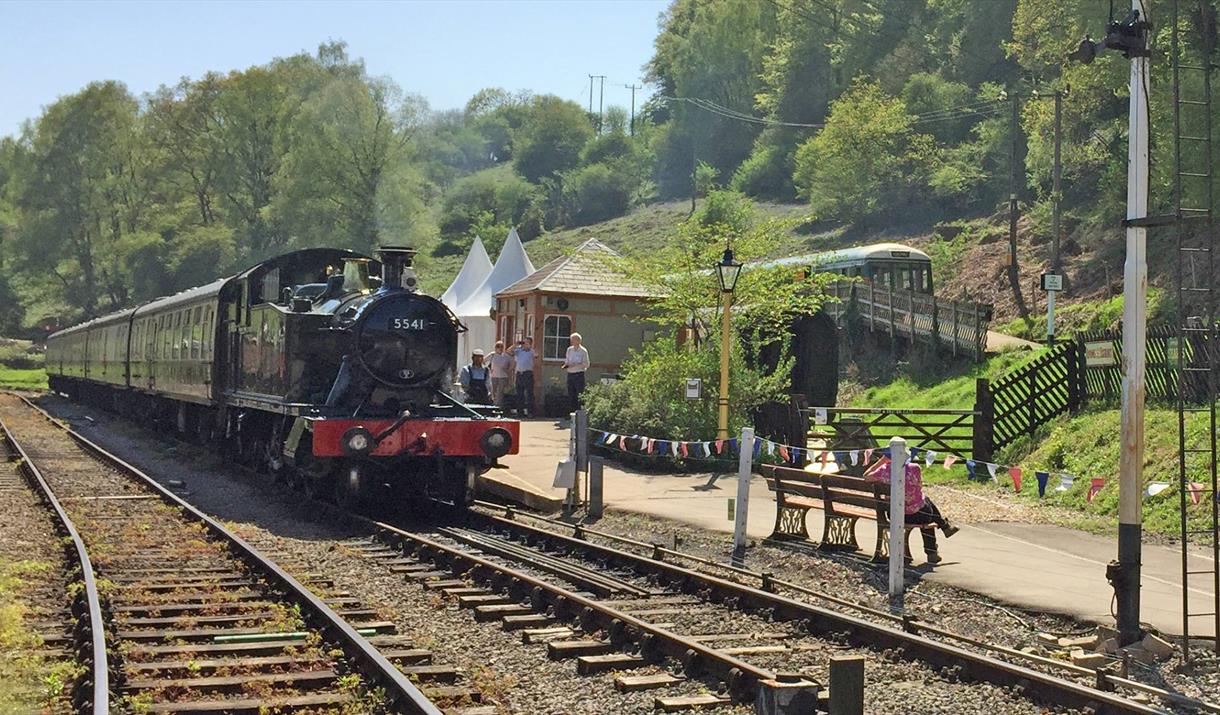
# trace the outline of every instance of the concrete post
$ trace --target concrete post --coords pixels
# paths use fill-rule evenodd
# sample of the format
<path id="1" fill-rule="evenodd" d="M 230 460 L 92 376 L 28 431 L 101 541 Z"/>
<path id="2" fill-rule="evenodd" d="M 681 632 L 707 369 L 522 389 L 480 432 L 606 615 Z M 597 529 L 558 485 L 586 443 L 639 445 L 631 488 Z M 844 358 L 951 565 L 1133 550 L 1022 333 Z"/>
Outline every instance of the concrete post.
<path id="1" fill-rule="evenodd" d="M 746 531 L 748 512 L 749 492 L 754 446 L 754 433 L 751 427 L 743 427 L 739 442 L 739 457 L 734 536 L 734 556 L 738 558 L 743 557 L 746 543 Z"/>
<path id="2" fill-rule="evenodd" d="M 589 517 L 600 517 L 603 513 L 603 472 L 604 460 L 599 457 L 591 457 L 589 461 L 588 469 L 589 479 L 588 506 L 587 512 Z"/>
<path id="3" fill-rule="evenodd" d="M 829 698 L 828 711 L 829 715 L 863 715 L 864 709 L 863 699 L 864 695 L 864 657 L 856 655 L 845 655 L 843 656 L 832 656 L 830 663 L 829 680 Z"/>
<path id="4" fill-rule="evenodd" d="M 889 563 L 889 594 L 891 610 L 900 613 L 903 609 L 905 551 L 905 470 L 908 454 L 906 443 L 902 437 L 895 436 L 890 439 L 889 446 L 891 462 L 890 487 Z"/>

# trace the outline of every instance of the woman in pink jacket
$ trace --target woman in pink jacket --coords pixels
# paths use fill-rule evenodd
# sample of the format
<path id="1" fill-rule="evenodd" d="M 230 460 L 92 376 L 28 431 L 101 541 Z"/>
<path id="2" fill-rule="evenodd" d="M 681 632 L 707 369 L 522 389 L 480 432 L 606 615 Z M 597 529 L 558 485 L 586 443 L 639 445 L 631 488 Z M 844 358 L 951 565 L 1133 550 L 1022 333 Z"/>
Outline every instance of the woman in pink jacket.
<path id="1" fill-rule="evenodd" d="M 946 537 L 950 537 L 958 531 L 940 512 L 932 500 L 924 495 L 922 488 L 922 475 L 920 467 L 915 463 L 908 461 L 905 467 L 905 524 L 912 525 L 934 524 L 942 530 Z M 889 484 L 891 471 L 891 460 L 887 457 L 883 457 L 865 472 L 865 478 Z M 928 563 L 939 563 L 941 559 L 938 553 L 935 531 L 931 529 L 920 529 L 924 547 Z"/>

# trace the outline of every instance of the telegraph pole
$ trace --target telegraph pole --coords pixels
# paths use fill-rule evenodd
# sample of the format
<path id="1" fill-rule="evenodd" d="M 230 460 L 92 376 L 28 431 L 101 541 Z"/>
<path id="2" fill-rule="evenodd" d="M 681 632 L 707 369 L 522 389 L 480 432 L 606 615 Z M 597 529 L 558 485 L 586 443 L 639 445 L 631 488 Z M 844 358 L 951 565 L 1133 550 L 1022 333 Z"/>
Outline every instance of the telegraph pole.
<path id="1" fill-rule="evenodd" d="M 590 83 L 589 89 L 588 112 L 590 116 L 592 115 L 593 89 L 593 82 L 595 75 L 590 74 L 588 75 Z"/>
<path id="2" fill-rule="evenodd" d="M 1017 251 L 1017 232 L 1019 215 L 1018 192 L 1023 173 L 1018 165 L 1019 109 L 1019 99 L 1016 92 L 1011 92 L 1010 136 L 1010 188 L 1009 207 L 1010 211 L 1009 222 L 1009 261 L 1008 272 L 1010 285 L 1021 317 L 1028 320 L 1028 310 L 1021 292 Z"/>
<path id="3" fill-rule="evenodd" d="M 630 135 L 634 137 L 635 111 L 635 94 L 636 90 L 642 88 L 641 86 L 632 84 L 623 86 L 631 91 L 630 131 Z"/>
<path id="4" fill-rule="evenodd" d="M 598 108 L 599 112 L 598 133 L 601 133 L 604 125 L 604 115 L 603 111 L 604 95 L 604 82 L 607 76 L 601 75 L 599 76 L 599 99 Z"/>
<path id="5" fill-rule="evenodd" d="M 1061 132 L 1063 91 L 1056 90 L 1054 94 L 1054 151 L 1052 201 L 1052 249 L 1051 274 L 1057 276 L 1061 275 L 1060 243 L 1061 221 Z M 1055 342 L 1055 303 L 1057 290 L 1047 289 L 1047 344 L 1053 346 Z"/>

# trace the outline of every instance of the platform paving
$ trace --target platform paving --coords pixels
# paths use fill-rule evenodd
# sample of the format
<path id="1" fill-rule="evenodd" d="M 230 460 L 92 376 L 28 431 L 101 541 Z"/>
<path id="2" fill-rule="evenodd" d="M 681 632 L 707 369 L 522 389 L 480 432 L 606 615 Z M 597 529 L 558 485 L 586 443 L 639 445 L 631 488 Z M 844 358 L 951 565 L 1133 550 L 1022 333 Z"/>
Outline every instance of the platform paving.
<path id="1" fill-rule="evenodd" d="M 927 570 L 917 549 L 914 567 L 921 571 L 922 578 L 971 591 L 1020 607 L 1065 614 L 1085 621 L 1112 625 L 1110 607 L 1112 591 L 1105 577 L 1105 565 L 1116 555 L 1116 538 L 1051 525 L 1002 522 L 964 524 L 958 534 L 941 545 L 942 564 Z M 728 499 L 736 494 L 735 476 L 648 474 L 629 471 L 608 464 L 605 469 L 604 494 L 606 508 L 667 518 L 715 531 L 732 532 L 733 523 L 727 511 Z M 561 498 L 564 492 L 551 488 L 556 463 L 567 455 L 569 431 L 550 421 L 535 420 L 522 424 L 522 453 L 502 460 L 514 483 L 531 485 L 540 495 Z M 1180 552 L 1176 549 L 1144 544 L 1142 619 L 1167 634 L 1181 634 Z M 770 535 L 776 511 L 773 498 L 762 478 L 756 476 L 751 483 L 747 535 L 760 540 Z M 875 536 L 875 523 L 860 522 L 856 530 L 861 544 L 871 544 Z M 1212 595 L 1211 587 L 1197 582 L 1191 600 L 1202 606 Z M 821 535 L 821 513 L 814 511 L 809 514 L 808 527 L 815 536 Z M 1193 569 L 1209 564 L 1210 555 L 1199 548 Z M 1211 634 L 1209 623 L 1198 635 Z"/>

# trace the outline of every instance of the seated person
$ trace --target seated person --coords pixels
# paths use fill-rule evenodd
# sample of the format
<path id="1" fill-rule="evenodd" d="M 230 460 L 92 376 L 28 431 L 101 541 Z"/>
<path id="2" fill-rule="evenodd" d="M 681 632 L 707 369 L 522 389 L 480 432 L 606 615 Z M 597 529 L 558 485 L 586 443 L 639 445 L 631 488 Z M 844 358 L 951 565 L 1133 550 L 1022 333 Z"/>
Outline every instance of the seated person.
<path id="1" fill-rule="evenodd" d="M 905 524 L 910 525 L 934 524 L 942 530 L 947 538 L 958 532 L 958 528 L 953 526 L 943 517 L 934 503 L 923 494 L 921 468 L 915 463 L 908 461 L 905 468 Z M 887 484 L 890 484 L 891 460 L 887 457 L 883 457 L 865 471 L 865 478 Z M 935 531 L 931 529 L 920 529 L 924 547 L 928 563 L 935 564 L 941 561 L 937 548 Z"/>

